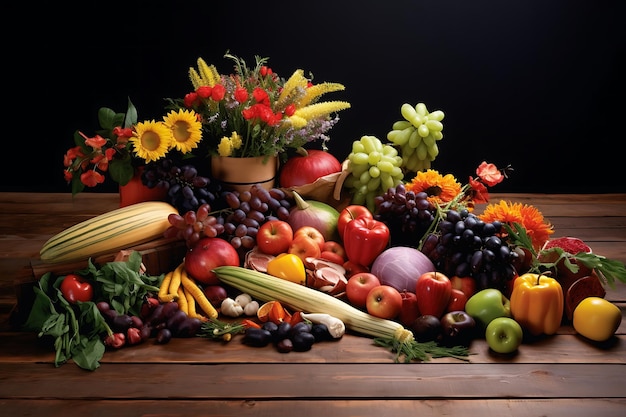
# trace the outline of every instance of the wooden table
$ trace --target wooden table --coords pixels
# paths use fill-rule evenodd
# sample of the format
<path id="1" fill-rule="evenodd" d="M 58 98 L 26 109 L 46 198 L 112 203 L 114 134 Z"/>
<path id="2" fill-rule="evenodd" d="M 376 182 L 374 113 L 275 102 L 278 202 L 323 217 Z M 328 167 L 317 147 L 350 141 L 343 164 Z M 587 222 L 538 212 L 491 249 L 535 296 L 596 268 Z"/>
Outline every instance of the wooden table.
<path id="1" fill-rule="evenodd" d="M 52 235 L 73 224 L 117 207 L 118 194 L 81 194 L 73 200 L 69 194 L 0 193 L 0 207 L 3 213 L 0 228 L 0 408 L 6 416 L 36 415 L 59 416 L 65 415 L 164 416 L 184 415 L 257 416 L 297 415 L 302 416 L 420 415 L 520 416 L 623 416 L 626 409 L 626 319 L 615 337 L 603 345 L 593 344 L 576 335 L 571 325 L 563 325 L 556 335 L 522 346 L 515 356 L 498 356 L 490 352 L 484 340 L 472 341 L 470 363 L 447 358 L 424 363 L 396 364 L 389 352 L 373 345 L 371 339 L 349 333 L 338 342 L 317 343 L 310 352 L 281 354 L 271 347 L 255 348 L 244 346 L 236 338 L 226 344 L 200 339 L 175 339 L 165 346 L 149 343 L 105 353 L 100 369 L 86 372 L 70 362 L 56 369 L 53 365 L 53 353 L 39 346 L 35 335 L 12 330 L 7 319 L 16 302 L 14 283 L 28 278 L 31 273 L 30 261 L 36 259 L 41 245 Z M 596 195 L 578 195 L 492 194 L 492 203 L 502 199 L 535 205 L 555 227 L 555 236 L 576 236 L 586 241 L 596 253 L 626 262 L 626 194 Z M 606 297 L 625 311 L 626 306 L 626 285 L 619 283 L 616 289 L 608 289 Z"/>

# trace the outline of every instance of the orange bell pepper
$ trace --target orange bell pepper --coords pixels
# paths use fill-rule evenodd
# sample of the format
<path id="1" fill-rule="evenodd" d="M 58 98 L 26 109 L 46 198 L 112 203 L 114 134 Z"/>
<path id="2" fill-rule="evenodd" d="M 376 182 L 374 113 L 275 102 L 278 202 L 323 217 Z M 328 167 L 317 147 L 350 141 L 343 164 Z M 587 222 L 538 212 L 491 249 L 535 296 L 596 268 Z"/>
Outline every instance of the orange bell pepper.
<path id="1" fill-rule="evenodd" d="M 510 299 L 510 307 L 512 316 L 522 327 L 526 329 L 532 334 L 536 336 L 541 334 L 552 335 L 557 331 L 561 324 L 564 303 L 562 290 L 561 286 L 557 280 L 547 276 L 530 273 L 526 273 L 516 279 L 514 283 Z"/>

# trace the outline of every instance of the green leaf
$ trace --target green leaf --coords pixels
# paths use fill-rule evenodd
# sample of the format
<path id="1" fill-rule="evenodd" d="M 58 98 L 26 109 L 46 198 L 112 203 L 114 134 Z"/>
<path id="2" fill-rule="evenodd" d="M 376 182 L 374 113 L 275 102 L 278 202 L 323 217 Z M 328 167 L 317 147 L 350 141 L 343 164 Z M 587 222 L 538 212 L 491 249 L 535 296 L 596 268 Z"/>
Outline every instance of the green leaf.
<path id="1" fill-rule="evenodd" d="M 132 126 L 136 124 L 138 120 L 138 117 L 136 108 L 131 101 L 129 97 L 128 99 L 128 107 L 125 118 L 124 128 L 127 128 Z"/>
<path id="2" fill-rule="evenodd" d="M 83 338 L 80 343 L 72 350 L 72 358 L 76 365 L 83 369 L 91 371 L 95 370 L 100 366 L 100 362 L 105 352 L 105 345 L 100 338 Z"/>
<path id="3" fill-rule="evenodd" d="M 126 154 L 123 158 L 115 158 L 109 162 L 109 167 L 108 171 L 111 179 L 123 186 L 129 183 L 129 182 L 133 177 L 135 173 L 134 169 L 130 155 Z"/>
<path id="4" fill-rule="evenodd" d="M 99 125 L 103 128 L 108 130 L 112 130 L 115 126 L 121 126 L 121 123 L 116 124 L 116 120 L 117 120 L 115 111 L 109 108 L 101 107 L 98 111 L 98 115 Z"/>

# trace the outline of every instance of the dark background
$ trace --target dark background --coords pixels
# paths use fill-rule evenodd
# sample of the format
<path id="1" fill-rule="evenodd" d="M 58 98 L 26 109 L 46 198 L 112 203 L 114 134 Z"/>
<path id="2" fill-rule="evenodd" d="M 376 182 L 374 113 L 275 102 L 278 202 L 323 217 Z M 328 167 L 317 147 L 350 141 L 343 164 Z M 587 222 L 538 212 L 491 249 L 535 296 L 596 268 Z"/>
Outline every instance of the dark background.
<path id="1" fill-rule="evenodd" d="M 101 105 L 125 112 L 128 97 L 137 106 L 140 120 L 162 117 L 165 97 L 181 97 L 191 89 L 186 73 L 200 56 L 223 72 L 231 72 L 231 62 L 223 58 L 226 49 L 252 63 L 255 55 L 270 57 L 269 66 L 285 78 L 298 68 L 313 73 L 315 81 L 341 82 L 347 90 L 326 97 L 350 101 L 353 107 L 340 113 L 340 122 L 331 132 L 330 151 L 343 161 L 353 142 L 363 135 L 374 135 L 384 141 L 394 121 L 401 119 L 401 104 L 424 102 L 430 110 L 444 110 L 444 136 L 433 168 L 455 175 L 464 183 L 483 159 L 502 167 L 510 163 L 516 171 L 492 192 L 595 193 L 626 192 L 623 164 L 624 120 L 626 14 L 622 1 L 419 1 L 241 1 L 206 1 L 139 2 L 85 1 L 63 11 L 54 3 L 42 6 L 13 6 L 11 13 L 21 30 L 5 33 L 5 107 L 4 134 L 5 152 L 0 184 L 0 191 L 71 192 L 63 177 L 62 155 L 73 145 L 72 134 L 77 129 L 92 133 L 98 127 L 96 113 Z M 95 191 L 115 191 L 115 184 L 106 184 Z"/>

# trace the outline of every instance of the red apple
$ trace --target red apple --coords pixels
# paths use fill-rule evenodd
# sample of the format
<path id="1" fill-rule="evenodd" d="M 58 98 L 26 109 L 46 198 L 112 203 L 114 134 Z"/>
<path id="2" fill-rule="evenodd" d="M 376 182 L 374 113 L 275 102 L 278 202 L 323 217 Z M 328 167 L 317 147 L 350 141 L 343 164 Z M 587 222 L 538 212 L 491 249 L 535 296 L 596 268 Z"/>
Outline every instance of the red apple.
<path id="1" fill-rule="evenodd" d="M 184 266 L 188 274 L 197 281 L 203 284 L 209 285 L 220 284 L 218 277 L 212 270 L 217 267 L 222 266 L 240 266 L 240 258 L 238 252 L 229 242 L 224 239 L 220 238 L 205 237 L 196 242 L 192 248 L 188 249 L 184 259 Z"/>
<path id="2" fill-rule="evenodd" d="M 352 275 L 348 280 L 346 286 L 346 295 L 351 305 L 357 308 L 365 309 L 367 297 L 371 289 L 381 285 L 380 281 L 376 275 L 366 272 L 362 272 Z"/>
<path id="3" fill-rule="evenodd" d="M 462 291 L 458 289 L 452 288 L 451 293 L 447 307 L 445 312 L 459 311 L 463 311 L 468 298 Z"/>
<path id="4" fill-rule="evenodd" d="M 297 236 L 295 234 L 288 251 L 288 253 L 297 255 L 304 263 L 306 260 L 306 258 L 319 258 L 321 254 L 321 251 L 317 241 L 305 234 L 302 234 Z"/>
<path id="5" fill-rule="evenodd" d="M 264 222 L 258 230 L 256 237 L 256 242 L 259 250 L 263 253 L 275 256 L 288 251 L 290 245 L 293 239 L 294 234 L 291 226 L 288 222 L 277 219 Z"/>
<path id="6" fill-rule="evenodd" d="M 342 265 L 345 261 L 346 260 L 336 253 L 331 251 L 322 251 L 319 257 L 320 259 L 335 263 L 335 264 Z"/>
<path id="7" fill-rule="evenodd" d="M 365 272 L 369 272 L 370 271 L 368 267 L 357 264 L 356 263 L 349 260 L 348 260 L 342 265 L 346 272 L 345 274 L 347 278 L 351 278 L 350 277 L 359 273 Z"/>
<path id="8" fill-rule="evenodd" d="M 373 218 L 373 214 L 371 212 L 366 206 L 362 205 L 350 205 L 341 210 L 337 222 L 337 230 L 341 238 L 343 239 L 343 233 L 346 225 L 352 220 L 362 215 L 364 215 L 370 218 Z"/>
<path id="9" fill-rule="evenodd" d="M 294 239 L 302 235 L 306 236 L 317 242 L 321 253 L 324 247 L 325 238 L 322 232 L 316 228 L 312 226 L 304 226 L 297 228 L 294 232 Z"/>
<path id="10" fill-rule="evenodd" d="M 407 328 L 411 326 L 417 318 L 421 315 L 419 309 L 417 302 L 417 297 L 415 293 L 408 291 L 401 291 L 402 301 L 402 308 L 399 314 L 397 319 L 403 326 Z"/>
<path id="11" fill-rule="evenodd" d="M 473 278 L 469 276 L 465 277 L 454 276 L 450 278 L 453 289 L 457 289 L 462 291 L 468 299 L 475 294 L 476 290 L 476 282 Z"/>
<path id="12" fill-rule="evenodd" d="M 344 261 L 339 263 L 340 264 L 341 264 L 347 260 L 347 256 L 344 248 L 342 244 L 336 241 L 329 240 L 325 242 L 323 247 L 322 252 L 329 251 L 335 253 L 340 256 L 344 259 Z"/>
<path id="13" fill-rule="evenodd" d="M 366 303 L 367 312 L 371 315 L 377 317 L 391 320 L 396 318 L 400 313 L 402 309 L 402 297 L 399 291 L 393 287 L 386 285 L 380 285 L 370 290 L 367 296 Z"/>
<path id="14" fill-rule="evenodd" d="M 441 318 L 448 305 L 452 290 L 450 279 L 441 272 L 430 271 L 421 275 L 416 282 L 416 288 L 415 292 L 417 296 L 419 310 L 422 314 L 435 316 Z"/>

